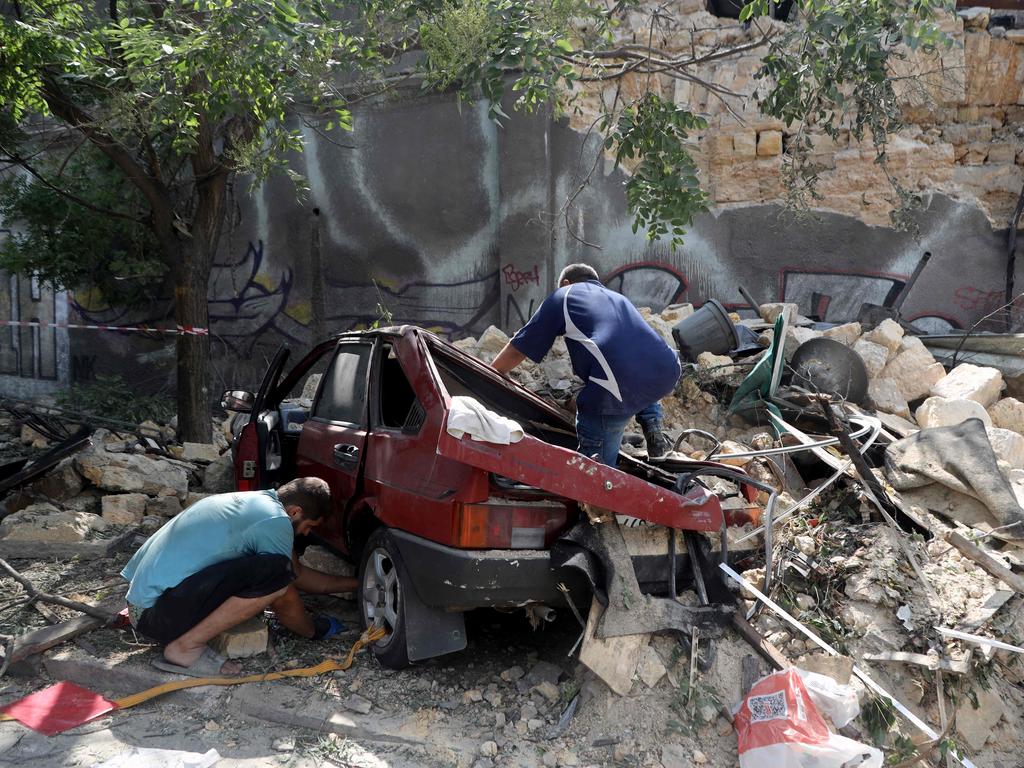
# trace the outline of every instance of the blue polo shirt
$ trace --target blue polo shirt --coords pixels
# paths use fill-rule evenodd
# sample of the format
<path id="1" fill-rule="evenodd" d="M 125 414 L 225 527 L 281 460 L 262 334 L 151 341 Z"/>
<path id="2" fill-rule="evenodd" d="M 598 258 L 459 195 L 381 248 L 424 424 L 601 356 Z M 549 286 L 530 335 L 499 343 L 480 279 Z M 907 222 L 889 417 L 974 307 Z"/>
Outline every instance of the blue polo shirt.
<path id="1" fill-rule="evenodd" d="M 594 279 L 560 288 L 547 298 L 529 321 L 511 340 L 512 346 L 535 362 L 540 362 L 549 350 L 557 336 L 564 334 L 574 372 L 586 383 L 576 400 L 580 412 L 603 415 L 633 415 L 672 392 L 681 372 L 677 354 L 645 321 L 633 304 L 624 296 L 607 288 Z"/>
<path id="2" fill-rule="evenodd" d="M 198 501 L 161 528 L 143 544 L 120 573 L 130 584 L 126 598 L 128 603 L 142 609 L 151 607 L 165 590 L 177 585 L 190 576 L 213 564 L 253 554 L 277 554 L 291 557 L 294 535 L 292 523 L 274 490 L 217 494 Z"/>

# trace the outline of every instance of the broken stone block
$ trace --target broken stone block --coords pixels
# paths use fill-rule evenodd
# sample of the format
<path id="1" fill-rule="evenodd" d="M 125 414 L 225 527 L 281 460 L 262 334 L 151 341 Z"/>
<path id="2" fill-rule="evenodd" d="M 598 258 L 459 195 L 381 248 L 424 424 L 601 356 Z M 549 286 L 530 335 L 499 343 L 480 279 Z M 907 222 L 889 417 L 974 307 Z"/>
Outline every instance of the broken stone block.
<path id="1" fill-rule="evenodd" d="M 703 352 L 698 355 L 697 360 L 698 368 L 712 377 L 716 378 L 728 376 L 735 372 L 734 361 L 729 356 L 721 355 L 716 355 L 710 352 Z"/>
<path id="2" fill-rule="evenodd" d="M 666 673 L 666 669 L 655 649 L 649 645 L 642 649 L 636 673 L 640 680 L 649 688 L 653 689 Z"/>
<path id="3" fill-rule="evenodd" d="M 74 461 L 71 456 L 62 460 L 41 479 L 33 485 L 36 493 L 56 501 L 63 502 L 76 496 L 82 491 L 84 484 L 83 479 L 74 468 Z"/>
<path id="4" fill-rule="evenodd" d="M 889 379 L 871 379 L 868 386 L 868 394 L 876 409 L 887 413 L 891 413 L 906 418 L 910 419 L 910 412 L 907 400 L 901 393 L 897 383 Z"/>
<path id="5" fill-rule="evenodd" d="M 343 701 L 343 706 L 350 711 L 360 714 L 368 714 L 372 708 L 372 703 L 369 699 L 357 694 L 352 694 Z"/>
<path id="6" fill-rule="evenodd" d="M 988 413 L 994 426 L 1024 434 L 1024 404 L 1015 398 L 1003 398 L 988 408 Z"/>
<path id="7" fill-rule="evenodd" d="M 510 338 L 502 331 L 493 325 L 488 327 L 480 337 L 477 343 L 476 356 L 489 362 L 504 348 Z"/>
<path id="8" fill-rule="evenodd" d="M 146 502 L 145 509 L 146 515 L 168 518 L 174 517 L 182 511 L 182 506 L 180 500 L 175 496 L 165 496 L 163 497 L 148 498 Z"/>
<path id="9" fill-rule="evenodd" d="M 186 470 L 167 461 L 137 454 L 111 454 L 104 449 L 101 434 L 104 430 L 98 430 L 94 436 L 92 446 L 75 457 L 75 466 L 86 479 L 103 490 L 122 493 L 138 492 L 153 496 L 175 495 L 183 500 L 188 492 L 188 474 Z"/>
<path id="10" fill-rule="evenodd" d="M 468 337 L 457 340 L 451 343 L 459 349 L 470 354 L 474 354 L 477 346 L 477 341 L 475 337 L 469 336 Z"/>
<path id="11" fill-rule="evenodd" d="M 795 352 L 802 344 L 813 339 L 822 337 L 823 333 L 814 329 L 802 327 L 789 327 L 787 333 L 786 350 Z"/>
<path id="12" fill-rule="evenodd" d="M 978 707 L 974 708 L 971 703 L 965 703 L 957 708 L 956 717 L 956 729 L 973 751 L 979 752 L 984 748 L 985 744 L 1003 715 L 1006 708 L 1001 698 L 992 685 L 987 689 L 977 685 L 974 689 L 977 697 Z"/>
<path id="13" fill-rule="evenodd" d="M 879 344 L 889 350 L 890 356 L 896 353 L 904 336 L 904 329 L 896 322 L 891 319 L 886 319 L 873 329 L 869 331 L 862 336 L 864 340 Z"/>
<path id="14" fill-rule="evenodd" d="M 753 159 L 756 155 L 756 134 L 752 131 L 743 131 L 733 134 L 733 151 L 737 156 L 747 159 Z"/>
<path id="15" fill-rule="evenodd" d="M 971 418 L 977 418 L 983 421 L 986 426 L 991 426 L 992 422 L 988 414 L 980 404 L 972 400 L 952 400 L 940 397 L 933 396 L 926 399 L 915 413 L 915 419 L 922 428 L 953 426 L 961 423 Z"/>
<path id="16" fill-rule="evenodd" d="M 770 157 L 782 154 L 782 135 L 781 131 L 773 130 L 766 130 L 759 133 L 758 137 L 756 154 L 760 157 Z"/>
<path id="17" fill-rule="evenodd" d="M 148 498 L 145 494 L 133 493 L 103 496 L 101 503 L 101 514 L 103 519 L 114 525 L 135 525 L 141 521 L 146 512 Z"/>
<path id="18" fill-rule="evenodd" d="M 1014 469 L 1024 469 L 1024 436 L 1012 431 L 995 427 L 988 427 L 986 431 L 993 449 L 998 459 L 1005 461 Z"/>
<path id="19" fill-rule="evenodd" d="M 35 449 L 43 449 L 49 446 L 49 442 L 47 438 L 27 424 L 22 426 L 20 434 L 20 438 L 21 442 Z"/>
<path id="20" fill-rule="evenodd" d="M 823 336 L 840 342 L 848 346 L 853 346 L 862 334 L 862 325 L 858 322 L 850 322 L 828 329 L 823 332 Z"/>
<path id="21" fill-rule="evenodd" d="M 879 376 L 896 381 L 903 396 L 909 401 L 922 397 L 928 394 L 932 386 L 945 376 L 945 370 L 941 365 L 936 363 L 931 353 L 917 337 L 910 336 L 904 338 L 896 354 L 891 357 L 885 368 Z"/>
<path id="22" fill-rule="evenodd" d="M 796 666 L 801 669 L 830 677 L 840 685 L 849 685 L 854 664 L 853 659 L 847 656 L 833 656 L 820 653 L 816 653 L 800 657 L 796 662 Z"/>
<path id="23" fill-rule="evenodd" d="M 61 543 L 74 543 L 83 541 L 92 530 L 101 531 L 106 529 L 108 523 L 100 517 L 83 512 L 63 511 L 48 503 L 41 503 L 31 505 L 6 517 L 0 524 L 0 538 L 6 541 Z"/>
<path id="24" fill-rule="evenodd" d="M 246 658 L 264 653 L 267 648 L 269 638 L 268 627 L 261 616 L 256 616 L 218 635 L 210 644 L 213 649 L 222 655 L 230 659 Z"/>
<path id="25" fill-rule="evenodd" d="M 865 365 L 869 378 L 877 378 L 884 368 L 889 356 L 889 351 L 886 347 L 862 337 L 857 340 L 853 345 L 853 349 L 862 359 Z"/>
<path id="26" fill-rule="evenodd" d="M 969 399 L 980 403 L 987 408 L 995 403 L 1003 386 L 1002 372 L 994 368 L 977 366 L 965 363 L 959 365 L 944 377 L 931 388 L 931 394 L 951 399 Z"/>
<path id="27" fill-rule="evenodd" d="M 215 445 L 206 443 L 183 442 L 182 447 L 182 454 L 181 458 L 187 461 L 201 461 L 212 462 L 217 460 L 220 456 L 220 452 Z"/>
<path id="28" fill-rule="evenodd" d="M 61 506 L 67 511 L 84 512 L 99 515 L 101 508 L 101 496 L 96 490 L 88 490 L 68 500 L 63 502 Z"/>
<path id="29" fill-rule="evenodd" d="M 186 496 L 183 507 L 186 510 L 197 502 L 213 494 L 208 493 L 190 492 Z"/>
<path id="30" fill-rule="evenodd" d="M 235 471 L 232 456 L 229 452 L 220 456 L 206 467 L 203 473 L 203 489 L 210 493 L 223 493 L 235 490 Z"/>
<path id="31" fill-rule="evenodd" d="M 671 325 L 674 325 L 693 314 L 695 310 L 692 304 L 688 303 L 682 304 L 674 304 L 667 307 L 660 313 L 660 317 Z"/>
<path id="32" fill-rule="evenodd" d="M 767 303 L 760 305 L 759 310 L 762 319 L 769 323 L 774 323 L 781 314 L 785 312 L 788 323 L 793 323 L 797 317 L 798 311 L 798 305 L 794 303 Z"/>

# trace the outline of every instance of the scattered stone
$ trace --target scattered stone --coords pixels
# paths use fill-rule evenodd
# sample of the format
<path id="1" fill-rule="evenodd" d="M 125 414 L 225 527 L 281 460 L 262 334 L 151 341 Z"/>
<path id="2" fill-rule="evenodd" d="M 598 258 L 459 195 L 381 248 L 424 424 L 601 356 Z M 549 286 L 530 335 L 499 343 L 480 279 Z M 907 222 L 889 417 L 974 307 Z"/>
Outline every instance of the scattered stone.
<path id="1" fill-rule="evenodd" d="M 787 329 L 786 344 L 786 352 L 794 353 L 800 346 L 809 341 L 823 336 L 823 332 L 809 328 L 796 326 L 792 326 Z"/>
<path id="2" fill-rule="evenodd" d="M 869 378 L 874 378 L 879 376 L 888 361 L 889 351 L 885 346 L 868 340 L 862 337 L 853 344 L 853 349 L 862 359 L 865 365 Z"/>
<path id="3" fill-rule="evenodd" d="M 204 728 L 208 731 L 213 732 L 218 732 L 224 729 L 220 724 L 213 720 L 208 720 L 205 724 Z"/>
<path id="4" fill-rule="evenodd" d="M 485 741 L 480 745 L 479 750 L 480 755 L 487 758 L 492 758 L 497 756 L 498 752 L 498 744 L 494 741 Z"/>
<path id="5" fill-rule="evenodd" d="M 533 688 L 544 682 L 549 683 L 557 688 L 557 684 L 563 674 L 563 669 L 559 666 L 550 662 L 544 661 L 539 661 L 531 667 L 525 676 L 522 681 L 526 689 Z"/>
<path id="6" fill-rule="evenodd" d="M 501 706 L 502 702 L 502 695 L 495 690 L 488 690 L 484 692 L 483 697 L 492 707 L 497 708 Z"/>
<path id="7" fill-rule="evenodd" d="M 564 749 L 558 753 L 557 760 L 557 766 L 568 768 L 579 765 L 579 760 L 577 755 L 572 750 Z"/>
<path id="8" fill-rule="evenodd" d="M 291 752 L 295 750 L 296 744 L 294 737 L 278 737 L 272 741 L 271 747 L 274 751 L 281 752 Z"/>
<path id="9" fill-rule="evenodd" d="M 988 427 L 986 431 L 993 449 L 998 458 L 1008 463 L 1012 469 L 1024 469 L 1024 436 L 1012 431 L 995 427 Z"/>
<path id="10" fill-rule="evenodd" d="M 695 750 L 693 754 L 693 762 L 696 764 L 705 764 L 708 762 L 708 758 L 706 756 L 703 752 L 699 750 Z"/>
<path id="11" fill-rule="evenodd" d="M 62 503 L 61 506 L 67 511 L 85 512 L 98 515 L 101 509 L 101 495 L 97 492 L 93 490 L 88 490 Z"/>
<path id="12" fill-rule="evenodd" d="M 160 528 L 164 524 L 165 520 L 163 517 L 152 515 L 145 515 L 140 522 L 140 528 L 143 533 L 148 535 L 153 533 Z"/>
<path id="13" fill-rule="evenodd" d="M 542 758 L 543 765 L 547 768 L 555 768 L 558 764 L 558 754 L 553 750 L 545 752 Z"/>
<path id="14" fill-rule="evenodd" d="M 1011 430 L 1018 433 L 1024 434 L 1024 403 L 1009 396 L 998 401 L 988 408 L 988 413 L 992 424 L 997 427 Z"/>
<path id="15" fill-rule="evenodd" d="M 462 700 L 463 704 L 467 704 L 479 702 L 483 701 L 483 695 L 479 689 L 471 689 L 464 692 L 462 696 Z"/>
<path id="16" fill-rule="evenodd" d="M 210 642 L 211 647 L 220 654 L 230 659 L 248 658 L 264 653 L 267 649 L 269 637 L 268 627 L 261 616 L 255 616 L 219 635 Z"/>
<path id="17" fill-rule="evenodd" d="M 501 729 L 506 725 L 507 719 L 505 713 L 501 712 L 496 712 L 498 713 L 494 713 L 494 725 L 496 729 Z"/>
<path id="18" fill-rule="evenodd" d="M 671 325 L 674 325 L 693 314 L 695 310 L 692 304 L 687 303 L 681 304 L 672 304 L 667 307 L 660 313 L 660 317 Z"/>
<path id="19" fill-rule="evenodd" d="M 157 516 L 165 518 L 170 518 L 175 516 L 182 511 L 182 505 L 177 496 L 162 496 L 164 497 L 148 498 L 146 502 L 145 511 L 146 515 Z"/>
<path id="20" fill-rule="evenodd" d="M 140 522 L 147 513 L 148 496 L 138 493 L 128 493 L 103 496 L 101 502 L 101 514 L 103 519 L 114 525 L 134 525 Z"/>
<path id="21" fill-rule="evenodd" d="M 978 707 L 974 708 L 969 702 L 958 707 L 956 717 L 956 729 L 973 751 L 980 752 L 989 738 L 993 733 L 995 727 L 1004 714 L 1005 705 L 993 685 L 986 689 L 975 685 L 974 690 L 977 697 Z"/>
<path id="22" fill-rule="evenodd" d="M 527 727 L 529 732 L 534 732 L 540 729 L 544 725 L 544 721 L 540 719 L 536 718 L 532 718 L 527 721 Z"/>
<path id="23" fill-rule="evenodd" d="M 862 339 L 874 343 L 879 344 L 889 350 L 890 356 L 896 353 L 904 336 L 904 330 L 900 324 L 891 319 L 886 319 L 873 329 L 863 334 Z"/>
<path id="24" fill-rule="evenodd" d="M 520 666 L 513 666 L 501 672 L 500 677 L 504 682 L 515 682 L 524 676 L 525 672 Z"/>
<path id="25" fill-rule="evenodd" d="M 495 357 L 508 342 L 509 338 L 503 331 L 492 325 L 487 328 L 477 341 L 476 356 L 489 362 Z"/>
<path id="26" fill-rule="evenodd" d="M 204 470 L 202 488 L 209 493 L 221 493 L 230 492 L 235 489 L 235 479 L 234 466 L 230 452 L 220 456 L 210 463 Z"/>
<path id="27" fill-rule="evenodd" d="M 0 538 L 9 542 L 13 541 L 59 543 L 74 543 L 84 541 L 91 531 L 101 531 L 106 529 L 109 523 L 101 517 L 83 512 L 63 511 L 48 503 L 39 503 L 30 505 L 22 510 L 9 515 L 0 522 Z"/>
<path id="28" fill-rule="evenodd" d="M 532 690 L 536 691 L 545 699 L 551 703 L 557 702 L 560 698 L 560 690 L 556 685 L 546 680 L 535 686 Z"/>
<path id="29" fill-rule="evenodd" d="M 979 402 L 982 406 L 987 407 L 995 403 L 1003 386 L 1002 372 L 994 368 L 977 366 L 965 363 L 959 365 L 931 388 L 931 394 L 951 399 L 967 399 Z"/>
<path id="30" fill-rule="evenodd" d="M 988 413 L 982 405 L 976 401 L 963 399 L 953 400 L 941 397 L 933 396 L 926 399 L 915 413 L 915 419 L 922 428 L 940 427 L 957 425 L 971 418 L 977 418 L 983 421 L 987 426 L 991 426 L 992 421 Z"/>
<path id="31" fill-rule="evenodd" d="M 806 556 L 813 556 L 817 551 L 817 545 L 813 537 L 805 534 L 801 534 L 794 537 L 794 543 L 800 552 Z"/>
<path id="32" fill-rule="evenodd" d="M 812 610 L 817 604 L 815 598 L 810 595 L 801 593 L 796 595 L 795 600 L 798 607 L 803 611 Z"/>
<path id="33" fill-rule="evenodd" d="M 91 447 L 78 455 L 75 460 L 75 466 L 84 478 L 103 490 L 122 493 L 141 492 L 152 496 L 175 495 L 184 500 L 188 492 L 188 474 L 186 470 L 167 461 L 137 454 L 110 454 L 102 448 L 102 440 L 97 437 L 104 430 L 98 430 Z"/>
<path id="34" fill-rule="evenodd" d="M 358 694 L 352 694 L 343 701 L 343 706 L 350 711 L 360 714 L 368 714 L 372 708 L 372 702 L 368 699 Z"/>
<path id="35" fill-rule="evenodd" d="M 901 393 L 897 384 L 890 379 L 874 379 L 869 381 L 868 395 L 877 410 L 897 415 L 909 419 L 910 415 L 909 405 L 906 399 Z"/>
<path id="36" fill-rule="evenodd" d="M 858 322 L 850 322 L 828 329 L 823 332 L 823 336 L 840 342 L 848 346 L 853 346 L 862 334 L 862 325 Z"/>
<path id="37" fill-rule="evenodd" d="M 636 673 L 640 680 L 649 688 L 653 689 L 666 673 L 666 669 L 655 649 L 649 645 L 642 649 Z"/>
<path id="38" fill-rule="evenodd" d="M 663 768 L 690 768 L 691 764 L 690 758 L 685 748 L 679 744 L 667 744 L 662 747 L 660 755 L 660 760 Z"/>
<path id="39" fill-rule="evenodd" d="M 196 443 L 187 441 L 182 443 L 182 459 L 188 461 L 197 461 L 214 462 L 220 458 L 220 451 L 215 445 L 207 443 Z"/>
<path id="40" fill-rule="evenodd" d="M 892 356 L 879 377 L 890 379 L 896 382 L 902 396 L 909 401 L 914 400 L 928 394 L 930 389 L 946 374 L 941 364 L 937 364 L 931 353 L 916 336 L 904 337 L 896 354 Z"/>
<path id="41" fill-rule="evenodd" d="M 766 303 L 759 306 L 759 312 L 763 320 L 769 323 L 774 323 L 781 314 L 786 313 L 787 322 L 791 324 L 796 320 L 798 313 L 798 305 L 794 303 Z"/>
<path id="42" fill-rule="evenodd" d="M 739 456 L 735 458 L 728 458 L 732 454 L 749 453 L 750 449 L 746 446 L 735 441 L 730 440 L 726 440 L 721 443 L 716 450 L 718 457 L 716 460 L 722 463 L 741 467 L 745 466 L 751 462 L 752 458 L 748 456 Z"/>
<path id="43" fill-rule="evenodd" d="M 81 493 L 84 486 L 83 479 L 75 469 L 73 457 L 67 457 L 61 461 L 42 478 L 33 485 L 36 493 L 54 501 L 61 502 L 71 499 Z"/>
<path id="44" fill-rule="evenodd" d="M 731 357 L 724 355 L 717 355 L 710 352 L 701 352 L 697 358 L 697 364 L 700 369 L 714 378 L 724 377 L 732 375 L 736 370 Z"/>

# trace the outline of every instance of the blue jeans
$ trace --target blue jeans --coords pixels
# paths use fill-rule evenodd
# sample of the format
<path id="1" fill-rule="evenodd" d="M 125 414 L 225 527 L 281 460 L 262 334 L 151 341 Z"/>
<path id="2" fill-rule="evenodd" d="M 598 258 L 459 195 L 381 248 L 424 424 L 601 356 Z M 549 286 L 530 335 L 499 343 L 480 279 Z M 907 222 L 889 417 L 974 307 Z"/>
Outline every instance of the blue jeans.
<path id="1" fill-rule="evenodd" d="M 629 416 L 590 414 L 585 412 L 577 412 L 576 421 L 576 428 L 579 442 L 578 451 L 588 457 L 594 457 L 602 463 L 613 467 L 617 465 L 619 450 L 625 429 L 633 417 Z M 663 413 L 659 402 L 655 402 L 636 414 L 636 418 L 645 432 L 653 428 L 659 428 Z"/>

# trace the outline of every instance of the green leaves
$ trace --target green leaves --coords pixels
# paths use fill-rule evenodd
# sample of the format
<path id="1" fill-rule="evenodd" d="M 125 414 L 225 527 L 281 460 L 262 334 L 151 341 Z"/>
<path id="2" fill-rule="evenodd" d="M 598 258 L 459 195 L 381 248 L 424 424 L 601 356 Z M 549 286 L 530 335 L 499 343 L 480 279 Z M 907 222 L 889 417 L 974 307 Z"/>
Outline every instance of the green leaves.
<path id="1" fill-rule="evenodd" d="M 650 240 L 669 236 L 673 247 L 681 245 L 686 227 L 691 225 L 693 216 L 707 208 L 707 196 L 701 187 L 696 166 L 685 145 L 690 132 L 707 129 L 707 123 L 701 118 L 652 93 L 647 93 L 623 111 L 614 125 L 607 118 L 604 127 L 606 131 L 605 147 L 614 151 L 617 163 L 636 163 L 625 189 L 629 210 L 634 214 L 633 231 L 644 228 Z"/>

